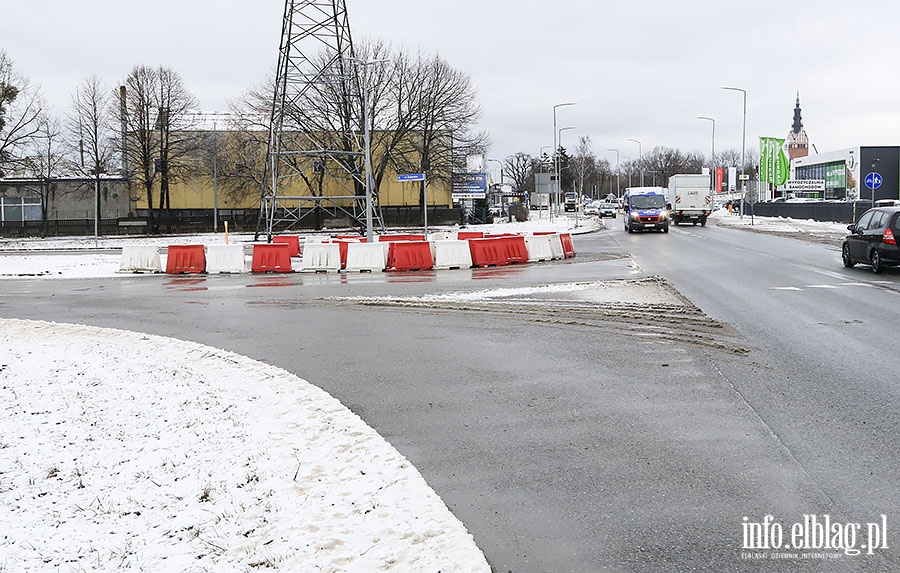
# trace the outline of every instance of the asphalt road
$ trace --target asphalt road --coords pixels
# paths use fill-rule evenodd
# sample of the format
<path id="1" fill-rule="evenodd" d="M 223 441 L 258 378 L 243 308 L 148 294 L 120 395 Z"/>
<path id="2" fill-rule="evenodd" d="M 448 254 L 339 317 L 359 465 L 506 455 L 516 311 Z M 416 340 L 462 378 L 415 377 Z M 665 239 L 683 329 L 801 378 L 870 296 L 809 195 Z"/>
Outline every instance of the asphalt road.
<path id="1" fill-rule="evenodd" d="M 900 394 L 890 359 L 900 271 L 877 277 L 864 269 L 842 269 L 836 248 L 723 228 L 677 227 L 667 234 L 625 234 L 619 221 L 609 230 L 577 237 L 575 260 L 493 269 L 400 274 L 183 277 L 5 281 L 0 296 L 0 316 L 93 324 L 177 337 L 227 349 L 280 366 L 334 394 L 408 457 L 468 528 L 494 568 L 504 572 L 669 571 L 900 571 L 897 547 L 898 469 L 897 419 Z M 887 546 L 855 556 L 832 552 L 830 558 L 776 559 L 772 549 L 746 550 L 744 533 L 750 523 L 764 523 L 768 514 L 786 530 L 812 516 L 840 524 L 860 522 L 860 546 L 868 525 L 886 516 Z M 643 278 L 660 275 L 700 309 L 631 302 L 618 305 L 593 303 L 607 281 Z M 520 295 L 474 304 L 422 302 L 421 295 L 575 282 L 590 283 L 585 291 Z"/>

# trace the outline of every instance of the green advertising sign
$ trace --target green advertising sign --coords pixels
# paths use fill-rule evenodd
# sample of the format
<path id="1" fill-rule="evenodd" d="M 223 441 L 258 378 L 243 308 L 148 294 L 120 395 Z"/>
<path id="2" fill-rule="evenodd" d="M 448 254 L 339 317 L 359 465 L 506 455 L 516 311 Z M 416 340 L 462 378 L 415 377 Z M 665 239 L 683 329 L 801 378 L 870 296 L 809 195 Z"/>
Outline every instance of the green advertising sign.
<path id="1" fill-rule="evenodd" d="M 789 177 L 790 167 L 789 159 L 784 152 L 784 139 L 760 137 L 760 180 L 764 182 L 772 183 L 778 186 L 783 186 Z"/>

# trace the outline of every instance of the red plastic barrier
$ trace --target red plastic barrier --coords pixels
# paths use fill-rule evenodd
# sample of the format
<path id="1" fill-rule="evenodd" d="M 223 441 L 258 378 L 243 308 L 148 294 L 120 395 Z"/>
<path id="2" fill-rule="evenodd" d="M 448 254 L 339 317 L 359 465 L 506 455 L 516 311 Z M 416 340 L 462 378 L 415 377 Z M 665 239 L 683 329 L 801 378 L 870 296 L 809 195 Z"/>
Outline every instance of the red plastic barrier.
<path id="1" fill-rule="evenodd" d="M 499 238 L 505 249 L 508 263 L 527 263 L 529 258 L 526 244 L 524 236 L 518 235 L 510 235 Z"/>
<path id="2" fill-rule="evenodd" d="M 571 258 L 576 256 L 573 241 L 569 233 L 561 233 L 560 236 L 565 258 Z"/>
<path id="3" fill-rule="evenodd" d="M 273 243 L 271 244 L 253 244 L 253 250 L 251 268 L 252 272 L 293 272 L 291 265 L 291 246 L 286 243 Z"/>
<path id="4" fill-rule="evenodd" d="M 167 251 L 166 274 L 203 273 L 206 271 L 206 261 L 204 245 L 179 245 L 177 246 L 169 246 Z"/>
<path id="5" fill-rule="evenodd" d="M 378 241 L 382 242 L 409 241 L 418 242 L 426 241 L 426 238 L 424 234 L 399 234 L 395 235 L 382 235 L 378 237 Z"/>
<path id="6" fill-rule="evenodd" d="M 359 235 L 337 235 L 334 239 L 341 240 L 345 240 L 353 242 L 353 241 L 362 242 L 367 242 L 367 238 Z"/>
<path id="7" fill-rule="evenodd" d="M 352 240 L 333 240 L 331 242 L 339 245 L 340 258 L 341 264 L 341 270 L 346 268 L 347 261 L 348 245 L 351 243 L 357 243 L 360 241 Z"/>
<path id="8" fill-rule="evenodd" d="M 429 270 L 433 268 L 433 261 L 430 243 L 426 241 L 391 241 L 389 248 L 387 270 L 394 271 Z"/>
<path id="9" fill-rule="evenodd" d="M 501 236 L 468 240 L 471 252 L 473 267 L 501 266 L 516 263 L 525 263 L 529 260 L 524 236 Z"/>
<path id="10" fill-rule="evenodd" d="M 299 236 L 293 235 L 282 235 L 280 236 L 274 236 L 272 240 L 272 244 L 288 244 L 290 247 L 290 257 L 299 257 L 301 252 L 300 247 Z"/>
<path id="11" fill-rule="evenodd" d="M 554 231 L 536 231 L 532 233 L 534 234 L 532 235 L 549 235 L 556 234 L 556 232 Z"/>
<path id="12" fill-rule="evenodd" d="M 465 240 L 472 239 L 483 238 L 484 234 L 482 231 L 458 231 L 457 236 L 458 240 Z"/>
<path id="13" fill-rule="evenodd" d="M 509 237 L 520 236 L 519 234 L 515 233 L 499 233 L 489 234 L 485 233 L 484 235 L 483 233 L 483 238 L 490 238 Z"/>

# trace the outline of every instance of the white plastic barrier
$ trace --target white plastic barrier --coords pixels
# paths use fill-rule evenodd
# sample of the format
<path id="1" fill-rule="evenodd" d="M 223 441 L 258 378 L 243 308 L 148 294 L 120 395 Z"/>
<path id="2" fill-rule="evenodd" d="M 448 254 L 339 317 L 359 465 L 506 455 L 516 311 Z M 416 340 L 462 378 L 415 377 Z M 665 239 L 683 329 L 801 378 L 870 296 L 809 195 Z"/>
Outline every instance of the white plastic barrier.
<path id="1" fill-rule="evenodd" d="M 158 248 L 154 246 L 131 246 L 127 245 L 122 247 L 122 251 L 120 262 L 119 272 L 130 272 L 134 273 L 145 272 L 162 272 L 162 266 Z"/>
<path id="2" fill-rule="evenodd" d="M 207 247 L 206 257 L 208 273 L 240 273 L 245 272 L 245 263 L 244 246 L 239 245 L 215 245 Z"/>
<path id="3" fill-rule="evenodd" d="M 551 245 L 553 237 L 560 237 L 557 235 L 528 235 L 524 237 L 528 254 L 528 262 L 548 261 L 553 259 L 553 251 Z"/>
<path id="4" fill-rule="evenodd" d="M 355 242 L 347 243 L 347 252 L 346 271 L 353 272 L 361 272 L 365 271 L 374 272 L 382 272 L 387 266 L 390 243 L 384 242 L 367 243 Z"/>
<path id="5" fill-rule="evenodd" d="M 436 241 L 455 240 L 456 238 L 455 233 L 447 232 L 432 232 L 427 235 L 427 241 Z"/>
<path id="6" fill-rule="evenodd" d="M 472 268 L 472 262 L 471 253 L 468 241 L 464 240 L 441 240 L 432 242 L 432 251 L 435 269 L 468 268 Z"/>
<path id="7" fill-rule="evenodd" d="M 563 259 L 565 255 L 560 235 L 557 232 L 556 234 L 548 235 L 552 254 L 552 259 L 556 260 Z"/>
<path id="8" fill-rule="evenodd" d="M 317 272 L 340 271 L 341 267 L 340 250 L 339 244 L 335 243 L 306 243 L 302 251 L 301 272 Z"/>

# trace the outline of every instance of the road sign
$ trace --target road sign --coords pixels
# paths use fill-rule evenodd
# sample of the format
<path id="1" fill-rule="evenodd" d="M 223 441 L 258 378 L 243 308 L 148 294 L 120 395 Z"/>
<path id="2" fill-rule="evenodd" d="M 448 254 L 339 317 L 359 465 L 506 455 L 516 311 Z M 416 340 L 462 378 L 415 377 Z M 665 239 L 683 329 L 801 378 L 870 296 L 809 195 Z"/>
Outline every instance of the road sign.
<path id="1" fill-rule="evenodd" d="M 425 181 L 425 173 L 411 173 L 409 174 L 398 174 L 398 181 Z"/>
<path id="2" fill-rule="evenodd" d="M 865 184 L 869 189 L 874 190 L 881 186 L 883 181 L 882 177 L 879 173 L 875 172 L 871 172 L 866 175 L 865 180 Z"/>

